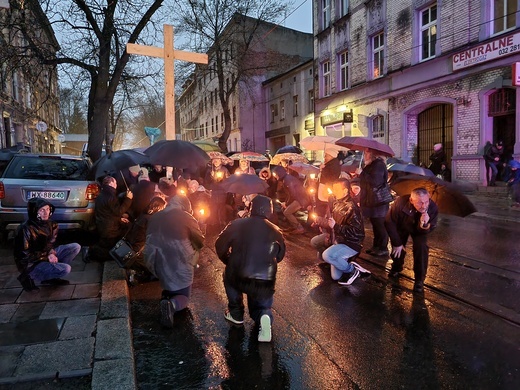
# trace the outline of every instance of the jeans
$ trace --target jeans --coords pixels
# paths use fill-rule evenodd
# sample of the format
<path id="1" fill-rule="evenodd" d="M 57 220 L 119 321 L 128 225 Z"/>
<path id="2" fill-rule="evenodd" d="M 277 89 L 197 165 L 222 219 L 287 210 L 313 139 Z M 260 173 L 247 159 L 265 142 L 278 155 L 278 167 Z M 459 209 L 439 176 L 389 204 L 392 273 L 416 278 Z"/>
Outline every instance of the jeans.
<path id="1" fill-rule="evenodd" d="M 498 173 L 498 163 L 496 162 L 489 162 L 488 164 L 491 171 L 491 177 L 488 181 L 488 185 L 490 186 L 494 186 L 495 184 Z"/>
<path id="2" fill-rule="evenodd" d="M 261 298 L 248 293 L 247 298 L 249 313 L 250 317 L 254 320 L 256 324 L 260 324 L 260 319 L 262 315 L 267 314 L 270 318 L 273 324 L 272 305 L 275 297 L 271 294 L 269 297 Z M 243 293 L 237 289 L 228 282 L 226 277 L 224 277 L 224 285 L 228 301 L 228 308 L 231 315 L 235 320 L 243 321 L 244 317 L 244 312 Z"/>
<path id="3" fill-rule="evenodd" d="M 354 267 L 348 260 L 352 257 L 359 253 L 358 252 L 344 244 L 337 244 L 331 246 L 324 251 L 322 256 L 324 261 L 331 264 L 331 276 L 333 280 L 339 280 L 344 273 L 351 273 L 354 269 Z"/>
<path id="4" fill-rule="evenodd" d="M 70 273 L 71 269 L 70 264 L 80 251 L 82 247 L 76 243 L 71 243 L 56 247 L 55 250 L 58 261 L 57 263 L 51 263 L 47 261 L 38 263 L 28 275 L 35 281 L 43 281 L 51 279 L 60 278 Z"/>
<path id="5" fill-rule="evenodd" d="M 163 290 L 162 294 L 162 298 L 169 299 L 174 302 L 175 306 L 175 311 L 179 311 L 185 309 L 188 305 L 191 294 L 192 285 L 179 290 L 173 291 Z"/>
<path id="6" fill-rule="evenodd" d="M 301 209 L 301 206 L 299 202 L 295 200 L 295 201 L 291 202 L 284 211 L 283 213 L 292 227 L 297 228 L 301 225 L 299 223 L 298 221 L 294 215 L 297 211 Z"/>

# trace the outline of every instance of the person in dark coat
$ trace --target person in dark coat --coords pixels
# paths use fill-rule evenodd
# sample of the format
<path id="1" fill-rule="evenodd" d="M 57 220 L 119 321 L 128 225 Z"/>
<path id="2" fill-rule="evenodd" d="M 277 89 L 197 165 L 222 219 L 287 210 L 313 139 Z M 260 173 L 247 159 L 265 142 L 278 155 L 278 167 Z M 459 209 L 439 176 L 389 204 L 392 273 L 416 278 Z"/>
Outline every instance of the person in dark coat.
<path id="1" fill-rule="evenodd" d="M 145 210 L 148 206 L 151 200 L 154 195 L 156 188 L 156 183 L 152 182 L 149 180 L 140 178 L 138 183 L 135 186 L 133 190 L 133 197 L 132 202 L 128 211 L 130 216 L 131 220 L 136 220 Z"/>
<path id="2" fill-rule="evenodd" d="M 429 158 L 431 162 L 429 166 L 427 167 L 435 174 L 433 175 L 438 175 L 440 172 L 442 163 L 446 161 L 446 156 L 445 152 L 441 143 L 438 143 L 433 146 L 433 152 L 430 156 Z"/>
<path id="3" fill-rule="evenodd" d="M 122 201 L 117 196 L 116 192 L 117 184 L 114 178 L 110 176 L 106 176 L 102 182 L 101 191 L 95 201 L 95 220 L 97 232 L 99 236 L 99 241 L 94 245 L 90 247 L 88 252 L 87 261 L 106 261 L 111 259 L 109 251 L 124 235 L 130 227 L 128 218 L 124 215 L 131 206 L 133 195 L 132 191 L 127 191 Z"/>
<path id="4" fill-rule="evenodd" d="M 384 225 L 385 217 L 389 209 L 389 203 L 379 205 L 375 203 L 374 190 L 382 186 L 387 185 L 388 175 L 387 167 L 382 155 L 371 149 L 364 152 L 365 166 L 361 172 L 359 172 L 361 192 L 360 193 L 360 203 L 364 217 L 369 218 L 373 229 L 373 244 L 371 248 L 366 250 L 367 253 L 376 256 L 388 256 L 389 254 L 387 247 L 388 243 L 388 235 Z"/>
<path id="5" fill-rule="evenodd" d="M 61 278 L 70 273 L 71 269 L 70 264 L 82 248 L 78 243 L 71 243 L 55 247 L 58 231 L 58 224 L 50 219 L 55 207 L 45 199 L 39 198 L 31 198 L 27 204 L 28 219 L 18 227 L 14 242 L 14 256 L 16 265 L 20 275 L 18 279 L 25 291 L 33 291 L 40 290 L 35 286 L 35 281 L 39 281 L 43 284 L 58 285 L 66 285 L 70 282 Z"/>
<path id="6" fill-rule="evenodd" d="M 228 310 L 225 314 L 226 319 L 235 324 L 243 324 L 244 316 L 243 294 L 247 295 L 249 313 L 251 317 L 260 328 L 258 336 L 258 342 L 271 342 L 271 326 L 273 319 L 271 308 L 273 303 L 277 270 L 277 265 L 284 257 L 286 248 L 283 236 L 278 227 L 267 220 L 273 211 L 271 199 L 263 195 L 258 195 L 252 200 L 251 209 L 251 216 L 247 218 L 234 220 L 221 232 L 216 241 L 215 246 L 217 255 L 226 266 L 224 274 L 224 285 L 228 301 Z"/>
<path id="7" fill-rule="evenodd" d="M 328 189 L 332 189 L 333 183 L 341 176 L 341 167 L 339 159 L 337 157 L 337 150 L 331 147 L 325 148 L 324 155 L 324 163 L 320 167 L 319 180 L 316 207 L 315 211 L 321 217 L 325 216 L 327 209 L 327 204 L 329 196 Z"/>
<path id="8" fill-rule="evenodd" d="M 164 166 L 160 165 L 153 165 L 149 171 L 148 175 L 151 182 L 158 184 L 161 178 L 166 177 L 166 169 Z"/>
<path id="9" fill-rule="evenodd" d="M 168 204 L 165 209 L 152 215 L 148 221 L 146 240 L 144 251 L 144 259 L 146 267 L 157 277 L 163 290 L 160 305 L 162 325 L 169 328 L 173 327 L 175 312 L 185 309 L 188 305 L 192 287 L 195 268 L 196 268 L 200 250 L 204 243 L 204 236 L 199 228 L 197 220 L 191 215 L 192 211 L 190 203 L 186 196 L 176 195 L 169 199 Z"/>
<path id="10" fill-rule="evenodd" d="M 271 173 L 271 171 L 268 167 L 264 167 L 259 171 L 258 176 L 267 183 L 269 187 L 265 190 L 265 195 L 272 199 L 276 197 L 277 185 L 278 184 L 276 179 L 275 179 Z"/>
<path id="11" fill-rule="evenodd" d="M 496 143 L 488 148 L 484 157 L 486 162 L 486 166 L 491 170 L 491 176 L 488 181 L 488 186 L 496 186 L 496 181 L 499 170 L 505 165 L 502 160 L 503 158 L 503 154 L 504 150 L 502 141 L 497 141 Z"/>
<path id="12" fill-rule="evenodd" d="M 331 214 L 329 218 L 321 217 L 316 217 L 316 223 L 324 230 L 330 231 L 311 238 L 311 244 L 320 254 L 323 260 L 331 265 L 331 278 L 342 285 L 349 285 L 359 276 L 360 272 L 368 272 L 357 263 L 353 261 L 361 250 L 365 234 L 362 214 L 360 209 L 357 204 L 353 201 L 350 194 L 351 189 L 348 179 L 337 179 L 332 186 L 333 195 L 335 199 L 332 205 Z"/>
<path id="13" fill-rule="evenodd" d="M 272 173 L 277 180 L 282 181 L 285 190 L 288 196 L 287 200 L 285 202 L 286 206 L 283 212 L 284 215 L 292 227 L 286 230 L 291 232 L 294 234 L 302 234 L 306 231 L 299 223 L 294 214 L 299 210 L 307 208 L 310 204 L 310 199 L 301 181 L 293 176 L 287 174 L 286 170 L 280 166 L 276 166 L 272 169 Z"/>
<path id="14" fill-rule="evenodd" d="M 437 224 L 438 214 L 438 206 L 430 199 L 430 195 L 426 189 L 422 188 L 417 188 L 411 191 L 411 195 L 402 196 L 396 199 L 386 217 L 385 225 L 391 240 L 393 264 L 389 276 L 394 278 L 398 277 L 403 268 L 404 262 L 404 249 L 407 243 L 409 235 L 411 236 L 413 244 L 413 259 L 414 263 L 413 268 L 415 277 L 414 292 L 423 292 L 423 285 L 427 272 L 429 253 L 429 248 L 427 244 L 427 234 L 434 230 Z"/>

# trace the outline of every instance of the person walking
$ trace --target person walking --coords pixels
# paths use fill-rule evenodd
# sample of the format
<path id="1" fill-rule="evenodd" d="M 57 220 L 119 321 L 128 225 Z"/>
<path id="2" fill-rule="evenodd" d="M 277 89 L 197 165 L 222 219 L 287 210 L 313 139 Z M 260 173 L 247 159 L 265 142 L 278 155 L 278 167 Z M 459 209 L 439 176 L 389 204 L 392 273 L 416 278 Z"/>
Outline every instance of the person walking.
<path id="1" fill-rule="evenodd" d="M 430 199 L 430 193 L 424 188 L 417 188 L 412 190 L 410 195 L 402 196 L 396 199 L 386 217 L 385 226 L 391 239 L 393 264 L 389 274 L 392 278 L 398 277 L 403 268 L 404 262 L 405 247 L 410 236 L 411 236 L 413 244 L 413 267 L 415 279 L 414 292 L 423 292 L 424 286 L 424 281 L 427 273 L 429 254 L 429 248 L 427 244 L 427 235 L 434 230 L 437 224 L 438 214 L 438 208 L 434 201 Z"/>
<path id="2" fill-rule="evenodd" d="M 350 285 L 360 275 L 360 271 L 364 273 L 369 272 L 354 261 L 361 250 L 365 234 L 363 220 L 361 210 L 351 197 L 351 190 L 349 181 L 346 179 L 337 179 L 332 186 L 333 195 L 335 199 L 332 205 L 331 216 L 328 218 L 317 216 L 316 223 L 324 230 L 329 230 L 329 232 L 318 235 L 311 239 L 311 244 L 320 254 L 322 259 L 331 265 L 331 277 L 341 285 Z"/>
<path id="3" fill-rule="evenodd" d="M 18 279 L 25 291 L 36 291 L 40 289 L 36 286 L 35 281 L 50 285 L 68 285 L 69 281 L 61 278 L 69 274 L 71 270 L 70 264 L 82 248 L 78 243 L 70 243 L 55 247 L 58 231 L 58 223 L 50 219 L 55 209 L 51 203 L 41 198 L 33 198 L 28 201 L 27 206 L 28 219 L 18 227 L 14 242 L 14 257 L 17 268 L 20 273 Z"/>
<path id="4" fill-rule="evenodd" d="M 259 327 L 258 342 L 270 342 L 272 337 L 271 327 L 273 322 L 272 307 L 274 297 L 277 269 L 277 265 L 284 257 L 286 248 L 283 236 L 278 227 L 267 220 L 273 211 L 272 200 L 264 195 L 257 195 L 251 202 L 251 216 L 247 218 L 234 220 L 221 232 L 215 243 L 216 252 L 220 260 L 226 265 L 224 273 L 224 285 L 228 301 L 228 309 L 225 313 L 225 318 L 233 324 L 240 325 L 244 324 L 244 311 L 243 294 L 247 295 L 249 315 Z"/>
<path id="5" fill-rule="evenodd" d="M 379 188 L 387 185 L 388 173 L 384 157 L 376 151 L 371 149 L 367 149 L 364 154 L 365 166 L 362 170 L 356 170 L 360 178 L 360 185 L 361 189 L 360 196 L 360 203 L 364 217 L 369 218 L 373 231 L 373 244 L 371 248 L 366 250 L 367 253 L 374 256 L 388 256 L 388 235 L 384 225 L 385 217 L 389 209 L 389 202 L 380 204 L 377 203 L 374 192 Z"/>
<path id="6" fill-rule="evenodd" d="M 160 321 L 164 327 L 172 328 L 174 324 L 174 316 L 175 312 L 185 309 L 189 303 L 195 270 L 199 256 L 200 249 L 204 246 L 204 237 L 197 221 L 191 214 L 191 204 L 185 195 L 175 195 L 169 199 L 165 209 L 149 216 L 146 234 L 146 243 L 144 249 L 144 261 L 147 268 L 159 279 L 162 290 L 160 305 L 161 316 Z"/>

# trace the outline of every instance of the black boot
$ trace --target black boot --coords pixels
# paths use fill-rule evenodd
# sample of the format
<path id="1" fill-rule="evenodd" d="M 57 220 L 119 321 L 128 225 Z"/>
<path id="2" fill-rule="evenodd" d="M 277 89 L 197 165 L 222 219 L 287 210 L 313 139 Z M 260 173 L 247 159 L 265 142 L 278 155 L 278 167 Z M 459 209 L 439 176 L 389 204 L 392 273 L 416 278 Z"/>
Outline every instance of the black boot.
<path id="1" fill-rule="evenodd" d="M 33 279 L 26 273 L 21 273 L 23 274 L 20 274 L 18 278 L 17 278 L 21 284 L 24 290 L 30 292 L 35 292 L 39 291 L 39 289 L 35 284 Z"/>

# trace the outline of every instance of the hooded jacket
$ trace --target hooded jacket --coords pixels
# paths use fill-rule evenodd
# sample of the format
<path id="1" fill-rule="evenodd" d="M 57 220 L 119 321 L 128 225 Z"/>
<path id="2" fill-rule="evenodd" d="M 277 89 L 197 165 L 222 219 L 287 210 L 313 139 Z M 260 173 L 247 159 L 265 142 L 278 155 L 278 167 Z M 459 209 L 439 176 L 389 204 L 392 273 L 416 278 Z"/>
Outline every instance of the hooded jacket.
<path id="1" fill-rule="evenodd" d="M 298 201 L 302 208 L 306 208 L 310 204 L 310 200 L 301 181 L 292 175 L 288 175 L 286 170 L 281 166 L 275 166 L 272 171 L 274 175 L 278 177 L 278 179 L 282 181 L 285 188 L 288 194 L 288 198 L 286 204 L 288 205 L 294 201 Z"/>
<path id="2" fill-rule="evenodd" d="M 361 210 L 348 194 L 347 196 L 334 202 L 332 208 L 332 216 L 335 222 L 334 231 L 337 243 L 340 244 L 344 244 L 359 252 L 361 251 L 363 242 L 365 237 L 364 225 Z"/>
<path id="3" fill-rule="evenodd" d="M 106 238 L 120 237 L 125 233 L 121 231 L 121 225 L 120 218 L 130 207 L 133 200 L 125 196 L 121 204 L 116 194 L 116 189 L 107 185 L 103 185 L 100 193 L 95 202 L 95 217 L 96 225 L 99 235 Z"/>
<path id="4" fill-rule="evenodd" d="M 33 198 L 28 201 L 27 205 L 28 219 L 22 224 L 19 227 L 16 234 L 14 244 L 14 256 L 17 267 L 20 272 L 29 272 L 37 263 L 47 261 L 49 254 L 54 253 L 54 246 L 58 232 L 58 224 L 50 219 L 46 221 L 39 220 L 37 214 L 39 209 L 47 205 L 50 206 L 51 216 L 55 209 L 52 204 L 44 199 L 38 198 Z"/>
<path id="5" fill-rule="evenodd" d="M 147 267 L 160 281 L 161 286 L 164 290 L 175 291 L 188 287 L 193 283 L 194 271 L 198 258 L 198 251 L 203 247 L 204 237 L 199 228 L 198 223 L 191 214 L 191 206 L 189 201 L 184 195 L 176 195 L 170 199 L 165 209 L 154 214 L 149 218 L 146 235 L 146 242 L 144 250 L 144 260 Z"/>
<path id="6" fill-rule="evenodd" d="M 284 257 L 286 248 L 283 236 L 278 227 L 267 220 L 272 212 L 272 202 L 267 196 L 259 195 L 252 200 L 251 207 L 251 214 L 249 218 L 235 220 L 229 223 L 216 240 L 215 246 L 217 255 L 226 266 L 225 277 L 231 284 L 238 287 L 245 293 L 249 293 L 256 288 L 254 281 L 268 282 L 273 290 L 277 271 L 277 265 Z"/>

